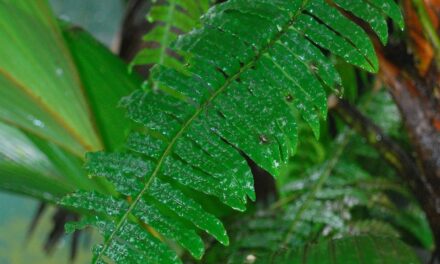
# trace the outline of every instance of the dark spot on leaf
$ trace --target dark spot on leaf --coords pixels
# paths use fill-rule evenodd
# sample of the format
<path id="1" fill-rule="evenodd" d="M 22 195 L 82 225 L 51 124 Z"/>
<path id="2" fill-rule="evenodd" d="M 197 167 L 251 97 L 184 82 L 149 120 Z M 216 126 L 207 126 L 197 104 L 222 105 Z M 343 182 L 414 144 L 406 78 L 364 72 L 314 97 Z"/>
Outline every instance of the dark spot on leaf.
<path id="1" fill-rule="evenodd" d="M 285 98 L 286 101 L 290 103 L 293 102 L 293 98 L 294 99 L 292 95 L 290 94 L 288 94 Z"/>
<path id="2" fill-rule="evenodd" d="M 224 77 L 226 79 L 230 76 L 224 71 L 220 68 L 218 67 L 216 67 L 216 70 L 221 73 Z"/>
<path id="3" fill-rule="evenodd" d="M 220 116 L 222 118 L 226 118 L 224 115 L 221 111 L 216 111 L 218 116 Z"/>

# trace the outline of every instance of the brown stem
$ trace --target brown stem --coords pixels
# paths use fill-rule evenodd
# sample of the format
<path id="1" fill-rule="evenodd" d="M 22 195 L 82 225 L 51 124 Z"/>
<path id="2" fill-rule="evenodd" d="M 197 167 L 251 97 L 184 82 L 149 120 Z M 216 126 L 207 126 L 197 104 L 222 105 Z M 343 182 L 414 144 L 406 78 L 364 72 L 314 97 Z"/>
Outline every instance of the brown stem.
<path id="1" fill-rule="evenodd" d="M 407 182 L 427 215 L 428 220 L 432 229 L 437 245 L 440 243 L 440 208 L 439 191 L 438 178 L 435 178 L 437 167 L 427 172 L 425 166 L 432 166 L 431 162 L 434 157 L 432 156 L 433 152 L 428 153 L 425 144 L 434 144 L 428 148 L 431 150 L 437 146 L 437 150 L 440 151 L 438 142 L 433 142 L 430 134 L 425 129 L 424 124 L 417 126 L 415 117 L 408 117 L 408 113 L 402 112 L 411 120 L 406 120 L 406 125 L 409 132 L 417 133 L 417 135 L 411 137 L 413 143 L 416 147 L 417 154 L 417 159 L 414 159 L 403 150 L 398 143 L 389 137 L 376 125 L 351 104 L 343 100 L 339 100 L 333 110 L 353 129 L 367 140 L 371 145 L 375 147 L 387 162 L 395 168 L 398 173 Z M 405 111 L 408 108 L 414 108 L 414 105 L 407 105 L 405 100 Z M 413 109 L 415 115 L 417 110 Z"/>
<path id="2" fill-rule="evenodd" d="M 145 43 L 142 39 L 143 36 L 152 29 L 153 25 L 146 20 L 145 16 L 148 12 L 151 6 L 152 1 L 140 0 L 130 0 L 127 6 L 127 8 L 122 25 L 119 49 L 119 56 L 127 62 L 130 62 L 141 49 L 145 47 Z"/>
<path id="3" fill-rule="evenodd" d="M 417 176 L 422 182 L 417 189 L 413 189 L 427 215 L 435 236 L 437 247 L 440 245 L 440 111 L 433 100 L 433 96 L 427 95 L 426 91 L 430 90 L 426 81 L 397 67 L 379 52 L 379 57 L 381 65 L 380 77 L 389 88 L 389 90 L 399 108 L 404 120 L 405 126 L 415 151 L 417 163 L 420 172 Z"/>
<path id="4" fill-rule="evenodd" d="M 419 178 L 413 176 L 420 174 L 415 161 L 393 140 L 384 133 L 381 128 L 372 122 L 369 118 L 365 116 L 354 106 L 347 101 L 343 100 L 339 100 L 335 105 L 334 110 L 343 121 L 359 134 L 365 138 L 368 142 L 370 144 L 378 150 L 378 151 L 389 164 L 394 167 L 399 174 L 409 183 L 410 187 L 414 189 L 424 184 Z"/>
<path id="5" fill-rule="evenodd" d="M 408 183 L 426 214 L 436 240 L 437 252 L 440 244 L 440 111 L 437 100 L 432 94 L 432 83 L 427 78 L 423 79 L 418 76 L 413 64 L 409 66 L 409 71 L 403 70 L 404 64 L 398 67 L 385 57 L 379 47 L 378 54 L 380 62 L 380 71 L 379 76 L 388 89 L 400 111 L 414 151 L 413 157 L 409 155 L 395 142 L 384 134 L 381 130 L 347 102 L 341 100 L 334 110 L 359 133 L 365 137 L 399 173 Z"/>

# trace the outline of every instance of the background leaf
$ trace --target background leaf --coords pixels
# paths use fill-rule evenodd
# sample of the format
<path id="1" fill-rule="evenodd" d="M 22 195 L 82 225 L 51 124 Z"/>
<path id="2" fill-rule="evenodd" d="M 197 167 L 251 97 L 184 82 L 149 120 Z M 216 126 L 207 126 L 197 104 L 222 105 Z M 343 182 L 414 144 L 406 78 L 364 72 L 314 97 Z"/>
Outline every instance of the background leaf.
<path id="1" fill-rule="evenodd" d="M 28 5 L 26 1 L 17 1 L 13 3 L 6 1 L 0 1 L 4 14 L 0 15 L 0 22 L 5 25 L 0 31 L 5 37 L 0 40 L 0 45 L 8 46 L 1 51 L 0 78 L 0 119 L 9 124 L 10 129 L 16 128 L 17 133 L 8 133 L 9 141 L 27 138 L 22 145 L 37 150 L 42 154 L 58 176 L 57 180 L 69 186 L 69 190 L 79 188 L 87 190 L 102 189 L 103 185 L 87 178 L 82 164 L 86 150 L 116 149 L 122 142 L 130 125 L 123 112 L 117 106 L 121 98 L 140 86 L 140 79 L 134 74 L 129 74 L 124 63 L 89 35 L 77 28 L 63 24 L 62 30 L 52 15 L 45 1 L 37 0 Z M 34 181 L 25 182 L 30 173 L 40 173 L 37 168 L 27 167 L 27 171 L 14 171 L 14 181 L 9 181 L 8 190 L 31 188 Z M 94 138 L 98 144 L 86 146 L 81 143 L 90 142 Z M 61 116 L 58 120 L 54 115 L 68 115 L 72 115 L 71 119 Z M 9 166 L 9 174 L 2 177 L 5 182 L 11 177 Z M 74 137 L 71 128 L 82 132 Z M 28 24 L 35 24 L 36 30 L 30 30 Z M 42 193 L 51 194 L 47 190 L 38 194 L 40 198 Z M 12 150 L 5 148 L 5 153 Z M 41 187 L 46 184 L 41 180 Z"/>
<path id="2" fill-rule="evenodd" d="M 58 144 L 67 150 L 79 156 L 88 150 L 102 149 L 102 143 L 94 127 L 91 114 L 83 88 L 69 52 L 65 45 L 60 31 L 53 17 L 49 8 L 44 0 L 29 1 L 19 0 L 14 2 L 0 1 L 1 34 L 0 43 L 0 77 L 2 88 L 0 92 L 0 119 Z"/>
<path id="3" fill-rule="evenodd" d="M 49 201 L 54 203 L 61 197 L 72 191 L 76 187 L 64 179 L 61 172 L 54 166 L 46 155 L 23 133 L 18 129 L 2 123 L 0 123 L 0 187 L 1 189 L 29 196 L 45 201 Z"/>
<path id="4" fill-rule="evenodd" d="M 323 241 L 316 244 L 312 244 L 304 248 L 302 252 L 290 254 L 283 256 L 277 256 L 274 261 L 281 264 L 322 264 L 351 263 L 381 263 L 398 264 L 402 263 L 409 264 L 417 264 L 421 263 L 413 251 L 400 240 L 393 238 L 364 236 L 358 237 L 350 237 L 328 241 Z"/>
<path id="5" fill-rule="evenodd" d="M 122 145 L 130 127 L 130 121 L 126 118 L 123 110 L 117 106 L 122 97 L 129 95 L 134 90 L 139 88 L 141 84 L 141 80 L 136 74 L 128 74 L 127 65 L 99 43 L 89 34 L 77 28 L 66 25 L 63 26 L 63 35 L 73 58 L 90 105 L 97 128 L 106 149 L 113 150 Z"/>

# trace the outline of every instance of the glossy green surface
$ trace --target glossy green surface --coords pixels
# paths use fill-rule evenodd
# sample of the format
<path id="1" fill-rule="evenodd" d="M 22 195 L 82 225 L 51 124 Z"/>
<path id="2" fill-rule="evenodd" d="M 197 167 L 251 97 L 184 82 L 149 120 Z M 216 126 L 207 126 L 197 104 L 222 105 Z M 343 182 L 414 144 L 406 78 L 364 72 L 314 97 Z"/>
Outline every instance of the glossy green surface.
<path id="1" fill-rule="evenodd" d="M 373 46 L 366 33 L 358 26 L 322 0 L 299 1 L 269 0 L 232 0 L 212 8 L 203 16 L 201 28 L 178 38 L 172 46 L 188 60 L 182 70 L 161 66 L 155 67 L 152 72 L 153 81 L 159 86 L 159 91 L 137 91 L 123 101 L 129 117 L 143 127 L 128 137 L 126 155 L 109 157 L 118 161 L 91 166 L 91 173 L 107 178 L 115 184 L 115 188 L 125 193 L 124 198 L 106 198 L 126 204 L 114 216 L 104 219 L 115 228 L 106 236 L 106 240 L 95 252 L 95 263 L 107 262 L 108 258 L 118 260 L 126 251 L 115 252 L 110 249 L 123 238 L 123 227 L 128 220 L 139 219 L 148 224 L 147 230 L 176 242 L 198 259 L 203 255 L 203 244 L 196 234 L 194 227 L 206 230 L 222 242 L 226 242 L 214 217 L 206 216 L 196 221 L 184 212 L 196 212 L 201 215 L 202 209 L 194 204 L 190 194 L 176 191 L 180 189 L 197 191 L 217 198 L 224 203 L 238 210 L 246 210 L 247 197 L 254 201 L 253 179 L 245 159 L 240 155 L 240 151 L 277 178 L 281 168 L 295 152 L 297 141 L 297 127 L 294 113 L 298 112 L 311 127 L 315 135 L 319 136 L 319 121 L 327 116 L 326 88 L 339 91 L 340 81 L 332 63 L 315 45 L 327 50 L 352 64 L 373 72 L 377 70 L 378 65 Z M 99 208 L 102 199 L 89 199 L 85 193 L 79 196 L 69 196 L 63 201 L 64 205 L 79 208 Z M 127 154 L 136 165 L 142 167 L 141 184 L 130 178 L 130 164 L 127 160 Z M 179 213 L 174 209 L 176 202 L 183 208 Z M 140 165 L 137 157 L 144 159 L 146 165 Z M 128 180 L 116 179 L 122 173 Z M 165 192 L 164 185 L 174 190 Z M 98 213 L 109 215 L 104 210 Z M 125 184 L 132 184 L 131 189 Z"/>
<path id="2" fill-rule="evenodd" d="M 103 147 L 94 127 L 87 101 L 83 88 L 69 52 L 65 45 L 60 31 L 45 1 L 39 0 L 30 2 L 25 0 L 9 1 L 1 0 L 0 5 L 0 86 L 0 119 L 13 125 L 35 134 L 49 141 L 55 142 L 67 150 L 77 155 L 81 155 L 88 150 L 95 150 Z"/>
<path id="3" fill-rule="evenodd" d="M 133 91 L 139 88 L 141 84 L 141 80 L 134 74 L 128 74 L 127 65 L 121 60 L 98 42 L 89 34 L 77 28 L 63 25 L 63 35 L 81 79 L 93 116 L 98 133 L 106 150 L 114 150 L 122 146 L 130 125 L 130 121 L 126 118 L 123 110 L 118 105 L 121 98 L 128 95 Z"/>

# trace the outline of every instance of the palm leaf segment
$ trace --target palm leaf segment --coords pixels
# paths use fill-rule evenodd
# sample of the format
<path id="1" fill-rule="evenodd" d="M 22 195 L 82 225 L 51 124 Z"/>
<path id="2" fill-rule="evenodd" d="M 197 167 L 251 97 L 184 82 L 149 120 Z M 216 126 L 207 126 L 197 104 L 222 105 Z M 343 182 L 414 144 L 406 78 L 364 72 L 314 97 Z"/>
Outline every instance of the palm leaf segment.
<path id="1" fill-rule="evenodd" d="M 178 257 L 162 241 L 166 239 L 176 241 L 198 259 L 205 252 L 203 242 L 196 232 L 197 228 L 204 230 L 224 244 L 228 244 L 228 237 L 220 221 L 205 211 L 193 197 L 194 191 L 212 196 L 235 209 L 245 210 L 246 198 L 255 199 L 252 174 L 240 152 L 245 154 L 273 175 L 277 177 L 280 165 L 285 163 L 294 152 L 297 140 L 297 128 L 293 111 L 298 111 L 318 136 L 319 130 L 319 117 L 325 117 L 327 112 L 325 87 L 337 90 L 341 81 L 331 62 L 322 52 L 321 47 L 351 63 L 369 71 L 377 71 L 378 65 L 372 44 L 363 30 L 323 0 L 232 0 L 212 8 L 202 19 L 203 27 L 179 38 L 173 47 L 188 59 L 184 72 L 157 65 L 151 74 L 163 92 L 136 92 L 124 101 L 130 118 L 144 125 L 145 130 L 131 134 L 128 139 L 126 153 L 118 154 L 95 153 L 88 156 L 88 166 L 91 174 L 105 177 L 113 183 L 121 197 L 92 193 L 77 192 L 63 199 L 63 205 L 89 211 L 97 216 L 84 219 L 75 226 L 96 225 L 105 236 L 105 242 L 95 248 L 95 263 L 104 263 L 110 260 L 120 263 L 179 263 Z M 397 5 L 391 0 L 369 0 L 362 3 L 376 11 L 376 20 L 384 20 L 385 13 L 402 24 Z M 353 1 L 339 0 L 334 2 L 343 8 Z M 363 18 L 361 11 L 352 13 Z"/>

